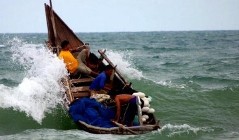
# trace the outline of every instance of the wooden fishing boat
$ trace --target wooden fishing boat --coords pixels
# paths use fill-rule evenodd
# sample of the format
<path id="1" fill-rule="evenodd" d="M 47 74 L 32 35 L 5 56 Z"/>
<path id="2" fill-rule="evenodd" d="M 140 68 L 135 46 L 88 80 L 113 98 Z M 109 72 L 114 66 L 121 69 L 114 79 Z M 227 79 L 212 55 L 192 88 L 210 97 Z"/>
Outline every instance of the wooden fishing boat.
<path id="1" fill-rule="evenodd" d="M 132 135 L 141 134 L 149 132 L 156 130 L 160 128 L 159 122 L 155 117 L 154 113 L 143 112 L 140 104 L 136 104 L 138 105 L 137 111 L 138 113 L 135 118 L 138 122 L 138 125 L 128 126 L 123 125 L 117 122 L 111 121 L 114 125 L 113 127 L 107 128 L 90 124 L 80 120 L 75 123 L 79 126 L 79 128 L 91 133 L 102 134 L 114 134 L 127 135 L 131 134 Z M 47 47 L 54 53 L 58 55 L 61 49 L 60 45 L 63 40 L 68 40 L 72 49 L 82 46 L 87 45 L 87 44 L 80 40 L 74 33 L 63 21 L 54 11 L 52 7 L 51 0 L 49 5 L 45 3 L 45 8 L 46 18 L 48 30 L 48 40 L 46 43 Z M 94 77 L 83 75 L 80 77 L 73 77 L 69 75 L 62 78 L 62 82 L 65 88 L 65 93 L 63 97 L 65 109 L 68 111 L 73 103 L 80 100 L 84 98 L 89 98 L 90 94 L 89 87 L 94 78 Z M 93 61 L 101 62 L 103 60 L 110 65 L 114 67 L 114 74 L 112 80 L 112 86 L 116 89 L 124 89 L 127 87 L 127 91 L 134 91 L 130 95 L 137 91 L 131 87 L 131 83 L 128 83 L 124 77 L 120 73 L 114 64 L 112 63 L 103 50 L 99 50 L 99 58 L 93 53 L 91 53 L 90 58 L 90 63 L 96 63 Z M 101 66 L 97 67 L 96 71 L 102 71 L 102 67 L 106 65 L 105 63 L 100 63 Z M 147 120 L 142 118 L 143 114 L 148 116 Z M 137 96 L 138 103 L 140 102 Z"/>

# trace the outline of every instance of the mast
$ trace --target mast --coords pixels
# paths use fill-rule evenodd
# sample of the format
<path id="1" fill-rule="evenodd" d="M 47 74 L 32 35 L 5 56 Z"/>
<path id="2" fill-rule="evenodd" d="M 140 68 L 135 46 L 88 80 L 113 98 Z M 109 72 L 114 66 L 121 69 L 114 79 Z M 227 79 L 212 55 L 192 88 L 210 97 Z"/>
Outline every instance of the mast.
<path id="1" fill-rule="evenodd" d="M 55 12 L 53 9 L 51 0 L 49 0 L 50 2 L 50 6 L 46 4 L 45 5 L 46 14 L 48 29 L 48 36 L 49 42 L 50 42 L 52 46 L 57 47 L 58 45 L 58 50 L 61 42 L 61 41 L 66 40 L 68 40 L 70 44 L 70 48 L 73 49 L 75 49 L 79 47 L 84 45 L 84 41 L 83 43 L 76 35 L 66 24 Z"/>
<path id="2" fill-rule="evenodd" d="M 53 29 L 54 41 L 56 42 L 54 42 L 54 46 L 55 46 L 57 50 L 57 54 L 59 54 L 60 48 L 59 49 L 59 45 L 60 44 L 56 43 L 58 40 L 58 38 L 56 28 L 54 15 L 53 10 L 52 2 L 53 1 L 49 0 L 50 2 L 50 7 L 51 11 L 50 9 L 51 13 L 51 21 Z"/>

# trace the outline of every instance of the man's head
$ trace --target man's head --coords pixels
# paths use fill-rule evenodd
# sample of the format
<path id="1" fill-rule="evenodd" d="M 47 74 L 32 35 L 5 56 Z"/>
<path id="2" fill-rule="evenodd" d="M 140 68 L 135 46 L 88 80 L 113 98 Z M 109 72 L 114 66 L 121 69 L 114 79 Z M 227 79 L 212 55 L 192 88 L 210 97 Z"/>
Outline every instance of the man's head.
<path id="1" fill-rule="evenodd" d="M 105 68 L 105 73 L 109 76 L 111 76 L 114 70 L 114 69 L 111 65 L 107 65 Z"/>
<path id="2" fill-rule="evenodd" d="M 61 48 L 63 49 L 67 49 L 68 45 L 69 45 L 69 41 L 67 40 L 65 40 L 61 42 Z"/>

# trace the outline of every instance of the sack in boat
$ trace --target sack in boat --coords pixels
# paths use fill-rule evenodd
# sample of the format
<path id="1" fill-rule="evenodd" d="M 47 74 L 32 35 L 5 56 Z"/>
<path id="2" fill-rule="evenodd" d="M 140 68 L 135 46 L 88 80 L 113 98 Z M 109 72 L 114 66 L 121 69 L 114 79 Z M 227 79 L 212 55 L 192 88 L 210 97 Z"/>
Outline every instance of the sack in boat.
<path id="1" fill-rule="evenodd" d="M 102 104 L 108 107 L 115 107 L 116 103 L 115 105 L 115 100 L 114 100 L 110 98 L 109 99 L 105 99 L 105 100 L 101 102 Z"/>
<path id="2" fill-rule="evenodd" d="M 102 102 L 107 99 L 110 99 L 110 96 L 106 94 L 94 94 L 89 98 L 94 98 L 95 99 L 99 102 Z"/>

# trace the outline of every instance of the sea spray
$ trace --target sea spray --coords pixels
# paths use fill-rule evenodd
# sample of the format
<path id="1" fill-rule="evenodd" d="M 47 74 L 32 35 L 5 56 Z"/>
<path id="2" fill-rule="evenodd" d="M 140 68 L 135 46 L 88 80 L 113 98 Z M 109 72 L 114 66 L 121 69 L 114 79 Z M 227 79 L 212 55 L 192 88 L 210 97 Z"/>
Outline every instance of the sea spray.
<path id="1" fill-rule="evenodd" d="M 124 51 L 116 51 L 108 50 L 107 49 L 106 54 L 110 59 L 113 63 L 113 64 L 118 66 L 117 67 L 121 73 L 123 75 L 131 80 L 133 79 L 140 80 L 144 79 L 147 80 L 151 81 L 159 85 L 171 87 L 182 89 L 185 88 L 186 85 L 184 84 L 176 85 L 178 84 L 173 84 L 171 80 L 165 80 L 159 79 L 156 77 L 152 77 L 148 75 L 143 74 L 142 71 L 135 66 L 133 61 L 131 57 L 133 56 L 133 52 L 131 51 L 126 50 Z M 107 64 L 106 61 L 105 63 Z"/>
<path id="2" fill-rule="evenodd" d="M 60 60 L 53 54 L 41 44 L 28 44 L 24 42 L 17 38 L 13 38 L 8 44 L 11 48 L 13 64 L 22 66 L 25 70 L 24 76 L 21 82 L 18 86 L 14 87 L 8 87 L 4 85 L 0 85 L 0 102 L 1 108 L 12 108 L 18 111 L 25 112 L 27 116 L 31 116 L 33 119 L 39 123 L 41 123 L 46 113 L 50 113 L 56 106 L 62 103 L 61 97 L 64 90 L 60 83 L 60 78 L 67 74 L 64 63 Z"/>
<path id="3" fill-rule="evenodd" d="M 113 64 L 116 65 L 120 72 L 122 72 L 122 74 L 130 79 L 134 79 L 141 80 L 139 79 L 143 78 L 143 76 L 142 72 L 135 67 L 132 62 L 130 56 L 132 55 L 131 52 L 127 51 L 118 51 L 116 52 L 111 50 L 107 50 L 109 51 L 106 51 L 107 56 L 112 60 Z"/>
<path id="4" fill-rule="evenodd" d="M 214 131 L 213 129 L 206 127 L 193 127 L 187 124 L 175 125 L 169 124 L 164 125 L 160 130 L 159 128 L 159 133 L 163 135 L 167 135 L 168 137 L 172 137 L 179 136 L 184 134 L 188 135 L 191 134 L 196 135 L 200 132 L 209 133 Z"/>
<path id="5" fill-rule="evenodd" d="M 106 134 L 98 136 L 100 135 L 98 134 L 91 134 L 87 132 L 78 130 L 78 129 L 65 130 L 49 129 L 31 129 L 19 133 L 10 135 L 0 136 L 0 139 L 9 140 L 14 140 L 33 139 L 34 137 L 34 140 L 45 140 L 43 139 L 50 140 L 63 140 L 67 139 L 74 140 L 108 140 L 106 139 L 115 140 L 126 140 L 131 139 L 137 137 L 133 135 L 124 135 L 122 138 L 122 135 L 116 135 Z"/>

